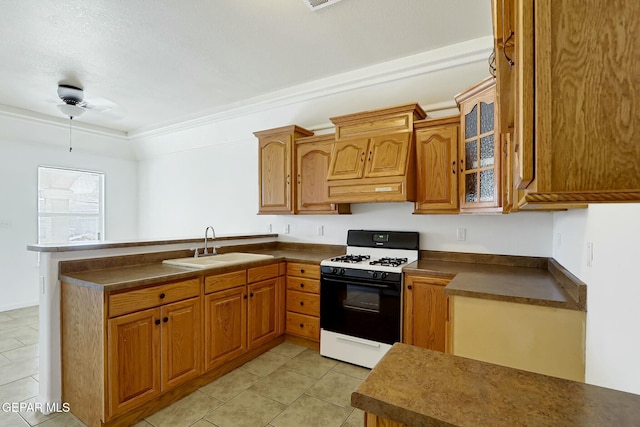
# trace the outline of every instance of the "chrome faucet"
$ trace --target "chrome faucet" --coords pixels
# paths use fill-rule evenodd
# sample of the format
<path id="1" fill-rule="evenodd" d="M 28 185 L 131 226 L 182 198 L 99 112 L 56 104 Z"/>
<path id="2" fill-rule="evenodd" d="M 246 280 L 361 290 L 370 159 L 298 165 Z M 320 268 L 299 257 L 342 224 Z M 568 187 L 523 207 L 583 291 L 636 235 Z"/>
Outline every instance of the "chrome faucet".
<path id="1" fill-rule="evenodd" d="M 208 253 L 207 242 L 208 244 L 208 230 L 211 229 L 212 231 L 212 242 L 216 239 L 215 232 L 214 228 L 212 226 L 208 226 L 205 230 L 204 248 L 203 255 L 207 255 Z M 217 253 L 215 243 L 212 243 L 212 255 L 217 255 Z"/>

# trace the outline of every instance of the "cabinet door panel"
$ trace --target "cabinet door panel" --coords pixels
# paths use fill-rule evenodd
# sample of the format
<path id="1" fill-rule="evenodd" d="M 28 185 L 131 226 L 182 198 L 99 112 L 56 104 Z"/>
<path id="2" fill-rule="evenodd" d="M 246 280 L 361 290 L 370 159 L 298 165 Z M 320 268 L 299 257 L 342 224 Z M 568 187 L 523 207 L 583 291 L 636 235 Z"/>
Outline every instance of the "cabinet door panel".
<path id="1" fill-rule="evenodd" d="M 192 299 L 167 305 L 161 308 L 162 323 L 162 391 L 169 389 L 199 375 L 201 371 L 201 335 L 200 298 Z"/>
<path id="2" fill-rule="evenodd" d="M 365 177 L 380 177 L 404 175 L 408 158 L 411 133 L 401 133 L 375 137 L 373 137 L 369 145 L 369 150 L 365 170 Z"/>
<path id="3" fill-rule="evenodd" d="M 336 142 L 333 149 L 329 169 L 328 180 L 351 179 L 357 179 L 363 176 L 365 157 L 367 151 L 368 141 L 367 137 L 349 140 Z"/>
<path id="4" fill-rule="evenodd" d="M 444 293 L 444 288 L 450 280 L 421 277 L 417 276 L 407 276 L 405 281 L 404 304 L 404 333 L 403 342 L 432 350 L 444 352 L 446 348 L 447 306 L 447 297 Z"/>
<path id="5" fill-rule="evenodd" d="M 252 284 L 248 286 L 249 297 L 247 322 L 248 344 L 249 349 L 256 347 L 272 339 L 277 336 L 277 324 L 278 319 L 277 310 L 278 306 L 277 297 L 277 292 L 278 278 L 275 278 Z"/>
<path id="6" fill-rule="evenodd" d="M 247 319 L 246 290 L 244 286 L 214 293 L 205 296 L 205 369 L 209 369 L 241 355 L 246 349 L 246 335 Z"/>
<path id="7" fill-rule="evenodd" d="M 297 146 L 296 151 L 298 177 L 297 178 L 297 211 L 329 211 L 333 210 L 333 205 L 328 202 L 328 190 L 327 177 L 331 156 L 331 149 L 332 143 L 319 143 L 315 144 L 301 144 Z"/>
<path id="8" fill-rule="evenodd" d="M 260 212 L 267 212 L 272 211 L 276 212 L 289 211 L 292 209 L 291 177 L 291 160 L 290 158 L 292 139 L 290 135 L 277 135 L 261 139 L 259 145 L 259 169 L 261 186 L 260 190 Z"/>
<path id="9" fill-rule="evenodd" d="M 457 158 L 458 136 L 459 129 L 457 125 L 451 125 L 416 131 L 416 138 L 418 185 L 418 193 L 416 205 L 417 210 L 423 209 L 444 210 L 454 210 L 458 208 L 457 174 Z"/>
<path id="10" fill-rule="evenodd" d="M 109 406 L 111 415 L 122 413 L 149 400 L 160 393 L 160 325 L 155 322 L 160 320 L 160 308 L 154 308 L 114 318 L 108 321 L 107 341 L 108 345 L 108 372 Z"/>

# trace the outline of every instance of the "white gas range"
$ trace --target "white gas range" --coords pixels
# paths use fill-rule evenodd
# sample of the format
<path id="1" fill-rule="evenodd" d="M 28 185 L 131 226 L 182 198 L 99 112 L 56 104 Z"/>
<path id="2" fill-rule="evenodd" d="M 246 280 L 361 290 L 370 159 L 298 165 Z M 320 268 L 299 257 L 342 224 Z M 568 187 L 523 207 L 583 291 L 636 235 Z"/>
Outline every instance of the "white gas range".
<path id="1" fill-rule="evenodd" d="M 418 259 L 419 245 L 419 236 L 417 232 L 349 230 L 347 240 L 347 255 L 321 261 L 321 312 L 320 321 L 321 327 L 320 350 L 321 355 L 371 368 L 386 353 L 393 343 L 401 340 L 401 311 L 402 267 Z"/>

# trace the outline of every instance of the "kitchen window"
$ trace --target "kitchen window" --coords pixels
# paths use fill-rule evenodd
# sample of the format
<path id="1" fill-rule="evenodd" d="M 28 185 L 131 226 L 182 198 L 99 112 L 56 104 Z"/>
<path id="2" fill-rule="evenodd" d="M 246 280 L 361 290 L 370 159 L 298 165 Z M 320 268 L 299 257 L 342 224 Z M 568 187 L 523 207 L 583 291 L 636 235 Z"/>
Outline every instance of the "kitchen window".
<path id="1" fill-rule="evenodd" d="M 104 239 L 104 173 L 100 172 L 42 166 L 38 168 L 38 243 L 62 243 L 88 241 L 99 241 Z"/>

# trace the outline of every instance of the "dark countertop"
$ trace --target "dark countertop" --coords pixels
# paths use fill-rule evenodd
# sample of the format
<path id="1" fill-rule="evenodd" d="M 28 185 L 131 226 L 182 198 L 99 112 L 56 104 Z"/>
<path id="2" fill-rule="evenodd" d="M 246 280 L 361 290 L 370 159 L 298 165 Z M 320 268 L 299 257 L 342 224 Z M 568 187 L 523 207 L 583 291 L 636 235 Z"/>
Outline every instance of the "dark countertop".
<path id="1" fill-rule="evenodd" d="M 27 246 L 27 250 L 39 252 L 60 252 L 105 249 L 122 248 L 148 246 L 177 244 L 186 243 L 193 243 L 197 246 L 203 242 L 203 236 L 196 238 L 172 239 L 137 240 L 125 241 L 80 242 L 64 244 L 57 243 L 53 244 L 33 244 Z M 277 238 L 278 234 L 270 233 L 261 234 L 259 233 L 253 233 L 249 234 L 240 234 L 219 236 L 209 242 L 232 240 L 251 239 L 264 238 Z"/>
<path id="2" fill-rule="evenodd" d="M 487 264 L 482 264 L 422 259 L 405 267 L 403 271 L 406 273 L 448 278 L 452 279 L 445 289 L 445 294 L 496 300 L 577 310 L 584 310 L 584 306 L 581 306 L 554 276 L 549 270 L 540 268 Z"/>
<path id="3" fill-rule="evenodd" d="M 123 290 L 131 288 L 151 285 L 203 276 L 220 274 L 241 269 L 256 267 L 282 261 L 313 263 L 318 263 L 322 260 L 345 252 L 336 249 L 324 250 L 313 250 L 303 248 L 299 249 L 254 249 L 247 252 L 273 255 L 275 258 L 206 269 L 200 269 L 167 265 L 160 262 L 123 266 L 112 266 L 105 260 L 106 268 L 87 269 L 80 271 L 60 272 L 59 279 L 66 282 L 110 292 Z M 83 261 L 74 261 L 78 263 Z"/>
<path id="4" fill-rule="evenodd" d="M 412 426 L 545 426 L 636 426 L 640 421 L 640 395 L 633 394 L 501 366 L 424 349 L 404 344 L 396 343 L 374 368 L 369 375 L 351 397 L 352 406 L 385 418 Z"/>

